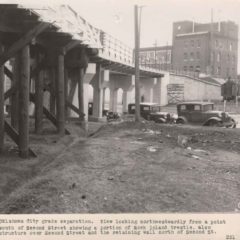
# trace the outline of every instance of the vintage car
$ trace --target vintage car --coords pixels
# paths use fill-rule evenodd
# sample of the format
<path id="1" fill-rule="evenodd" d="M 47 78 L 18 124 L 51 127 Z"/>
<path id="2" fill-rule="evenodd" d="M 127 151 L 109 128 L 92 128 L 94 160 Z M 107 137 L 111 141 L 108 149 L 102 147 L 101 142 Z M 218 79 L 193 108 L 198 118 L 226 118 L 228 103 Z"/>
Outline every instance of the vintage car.
<path id="1" fill-rule="evenodd" d="M 191 123 L 196 124 L 200 124 L 204 126 L 220 126 L 236 128 L 236 121 L 226 112 L 215 110 L 214 109 L 214 103 L 208 102 L 183 102 L 177 104 L 177 111 L 178 117 L 176 121 L 176 123 L 180 124 Z"/>
<path id="2" fill-rule="evenodd" d="M 174 123 L 176 119 L 175 116 L 175 114 L 171 114 L 167 112 L 161 112 L 160 109 L 161 111 L 160 105 L 156 104 L 158 103 L 153 103 L 141 102 L 140 105 L 140 114 L 144 119 L 158 123 Z M 128 113 L 131 114 L 135 114 L 135 103 L 132 103 L 128 105 Z"/>
<path id="3" fill-rule="evenodd" d="M 91 102 L 89 102 L 88 107 L 88 115 L 92 115 L 93 113 L 93 103 Z M 107 108 L 106 110 L 105 108 L 102 112 L 102 116 L 107 116 L 108 112 Z"/>

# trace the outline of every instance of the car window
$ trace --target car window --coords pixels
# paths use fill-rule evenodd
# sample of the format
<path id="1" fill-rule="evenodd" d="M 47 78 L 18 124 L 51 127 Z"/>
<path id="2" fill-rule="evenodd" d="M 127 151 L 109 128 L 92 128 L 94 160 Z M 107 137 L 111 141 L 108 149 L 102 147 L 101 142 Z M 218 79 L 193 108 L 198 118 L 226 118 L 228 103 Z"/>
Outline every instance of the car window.
<path id="1" fill-rule="evenodd" d="M 194 111 L 200 111 L 201 110 L 201 106 L 199 105 L 194 105 Z"/>
<path id="2" fill-rule="evenodd" d="M 151 108 L 153 109 L 150 111 L 155 112 L 159 112 L 160 111 L 160 107 L 159 106 L 155 106 Z"/>
<path id="3" fill-rule="evenodd" d="M 181 105 L 180 108 L 181 112 L 182 111 L 186 110 L 186 105 Z"/>
<path id="4" fill-rule="evenodd" d="M 187 105 L 187 111 L 193 111 L 194 109 L 194 105 Z"/>
<path id="5" fill-rule="evenodd" d="M 204 111 L 214 110 L 213 109 L 213 104 L 209 104 L 204 106 Z"/>
<path id="6" fill-rule="evenodd" d="M 150 110 L 150 107 L 148 106 L 143 106 L 143 110 L 146 111 Z"/>
<path id="7" fill-rule="evenodd" d="M 131 105 L 131 110 L 135 110 L 135 105 L 133 105 L 132 107 Z"/>

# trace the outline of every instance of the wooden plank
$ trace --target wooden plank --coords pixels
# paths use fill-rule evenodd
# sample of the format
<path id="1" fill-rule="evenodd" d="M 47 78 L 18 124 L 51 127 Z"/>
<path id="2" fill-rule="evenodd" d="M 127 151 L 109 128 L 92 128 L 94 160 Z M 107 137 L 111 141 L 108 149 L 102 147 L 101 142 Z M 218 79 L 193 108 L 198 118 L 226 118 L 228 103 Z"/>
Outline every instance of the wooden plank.
<path id="1" fill-rule="evenodd" d="M 0 56 L 0 65 L 2 65 L 11 58 L 20 50 L 24 47 L 29 43 L 31 42 L 31 40 L 37 36 L 45 30 L 52 24 L 48 23 L 41 22 L 39 24 L 29 31 L 21 38 L 17 41 L 5 52 Z"/>
<path id="2" fill-rule="evenodd" d="M 21 61 L 22 65 L 20 70 L 19 93 L 19 153 L 20 157 L 24 158 L 28 158 L 29 154 L 28 150 L 29 142 L 29 93 L 30 71 L 30 50 L 28 45 L 22 49 L 21 54 Z"/>
<path id="3" fill-rule="evenodd" d="M 56 104 L 57 108 L 57 119 L 58 125 L 57 123 L 58 132 L 61 136 L 62 135 L 64 134 L 65 124 L 65 107 L 64 82 L 64 56 L 63 54 L 59 54 L 58 59 L 58 67 L 57 86 L 57 100 Z"/>
<path id="4" fill-rule="evenodd" d="M 19 135 L 17 131 L 5 120 L 4 124 L 5 130 L 5 131 L 12 140 L 18 145 L 19 145 Z M 37 157 L 36 153 L 30 148 L 28 149 L 29 155 L 29 156 L 36 157 Z"/>
<path id="5" fill-rule="evenodd" d="M 4 147 L 4 82 L 5 78 L 4 73 L 4 65 L 0 65 L 0 152 L 2 152 Z M 3 51 L 3 46 L 0 42 L 0 55 Z"/>
<path id="6" fill-rule="evenodd" d="M 12 95 L 16 89 L 13 85 L 11 88 L 7 90 L 4 94 L 4 100 L 5 100 L 12 96 Z"/>
<path id="7" fill-rule="evenodd" d="M 4 66 L 4 72 L 7 77 L 11 80 L 13 79 L 13 73 L 7 68 L 9 67 Z"/>
<path id="8" fill-rule="evenodd" d="M 84 113 L 79 111 L 79 109 L 67 100 L 66 103 L 67 106 L 72 110 L 79 115 L 80 120 L 82 120 L 85 115 Z"/>

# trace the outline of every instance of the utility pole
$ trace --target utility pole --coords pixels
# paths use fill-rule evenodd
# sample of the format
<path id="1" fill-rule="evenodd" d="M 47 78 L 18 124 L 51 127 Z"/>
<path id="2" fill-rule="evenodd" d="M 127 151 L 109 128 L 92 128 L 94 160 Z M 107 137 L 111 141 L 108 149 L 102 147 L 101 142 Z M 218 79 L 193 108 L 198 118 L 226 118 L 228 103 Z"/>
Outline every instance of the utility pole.
<path id="1" fill-rule="evenodd" d="M 136 122 L 140 122 L 140 95 L 139 78 L 139 45 L 140 41 L 139 28 L 140 27 L 138 23 L 138 5 L 136 5 L 134 6 L 135 24 L 134 23 L 135 30 L 134 28 L 135 32 L 135 120 Z"/>

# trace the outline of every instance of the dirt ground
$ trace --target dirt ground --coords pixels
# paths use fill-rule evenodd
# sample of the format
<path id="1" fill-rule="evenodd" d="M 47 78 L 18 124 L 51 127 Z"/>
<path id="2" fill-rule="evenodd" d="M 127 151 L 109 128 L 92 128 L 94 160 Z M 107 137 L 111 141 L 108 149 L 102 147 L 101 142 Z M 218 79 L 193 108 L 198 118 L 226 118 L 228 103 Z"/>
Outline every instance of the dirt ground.
<path id="1" fill-rule="evenodd" d="M 90 136 L 86 138 L 77 123 L 69 123 L 68 128 L 72 134 L 59 139 L 49 127 L 42 136 L 31 135 L 31 147 L 38 154 L 37 158 L 22 160 L 17 157 L 17 151 L 8 139 L 5 154 L 1 156 L 0 167 L 0 213 L 123 213 L 127 212 L 138 213 L 175 212 L 229 212 L 240 211 L 240 157 L 240 130 L 220 128 L 167 125 L 143 122 L 138 123 L 129 121 L 121 123 L 97 124 L 90 124 Z"/>

